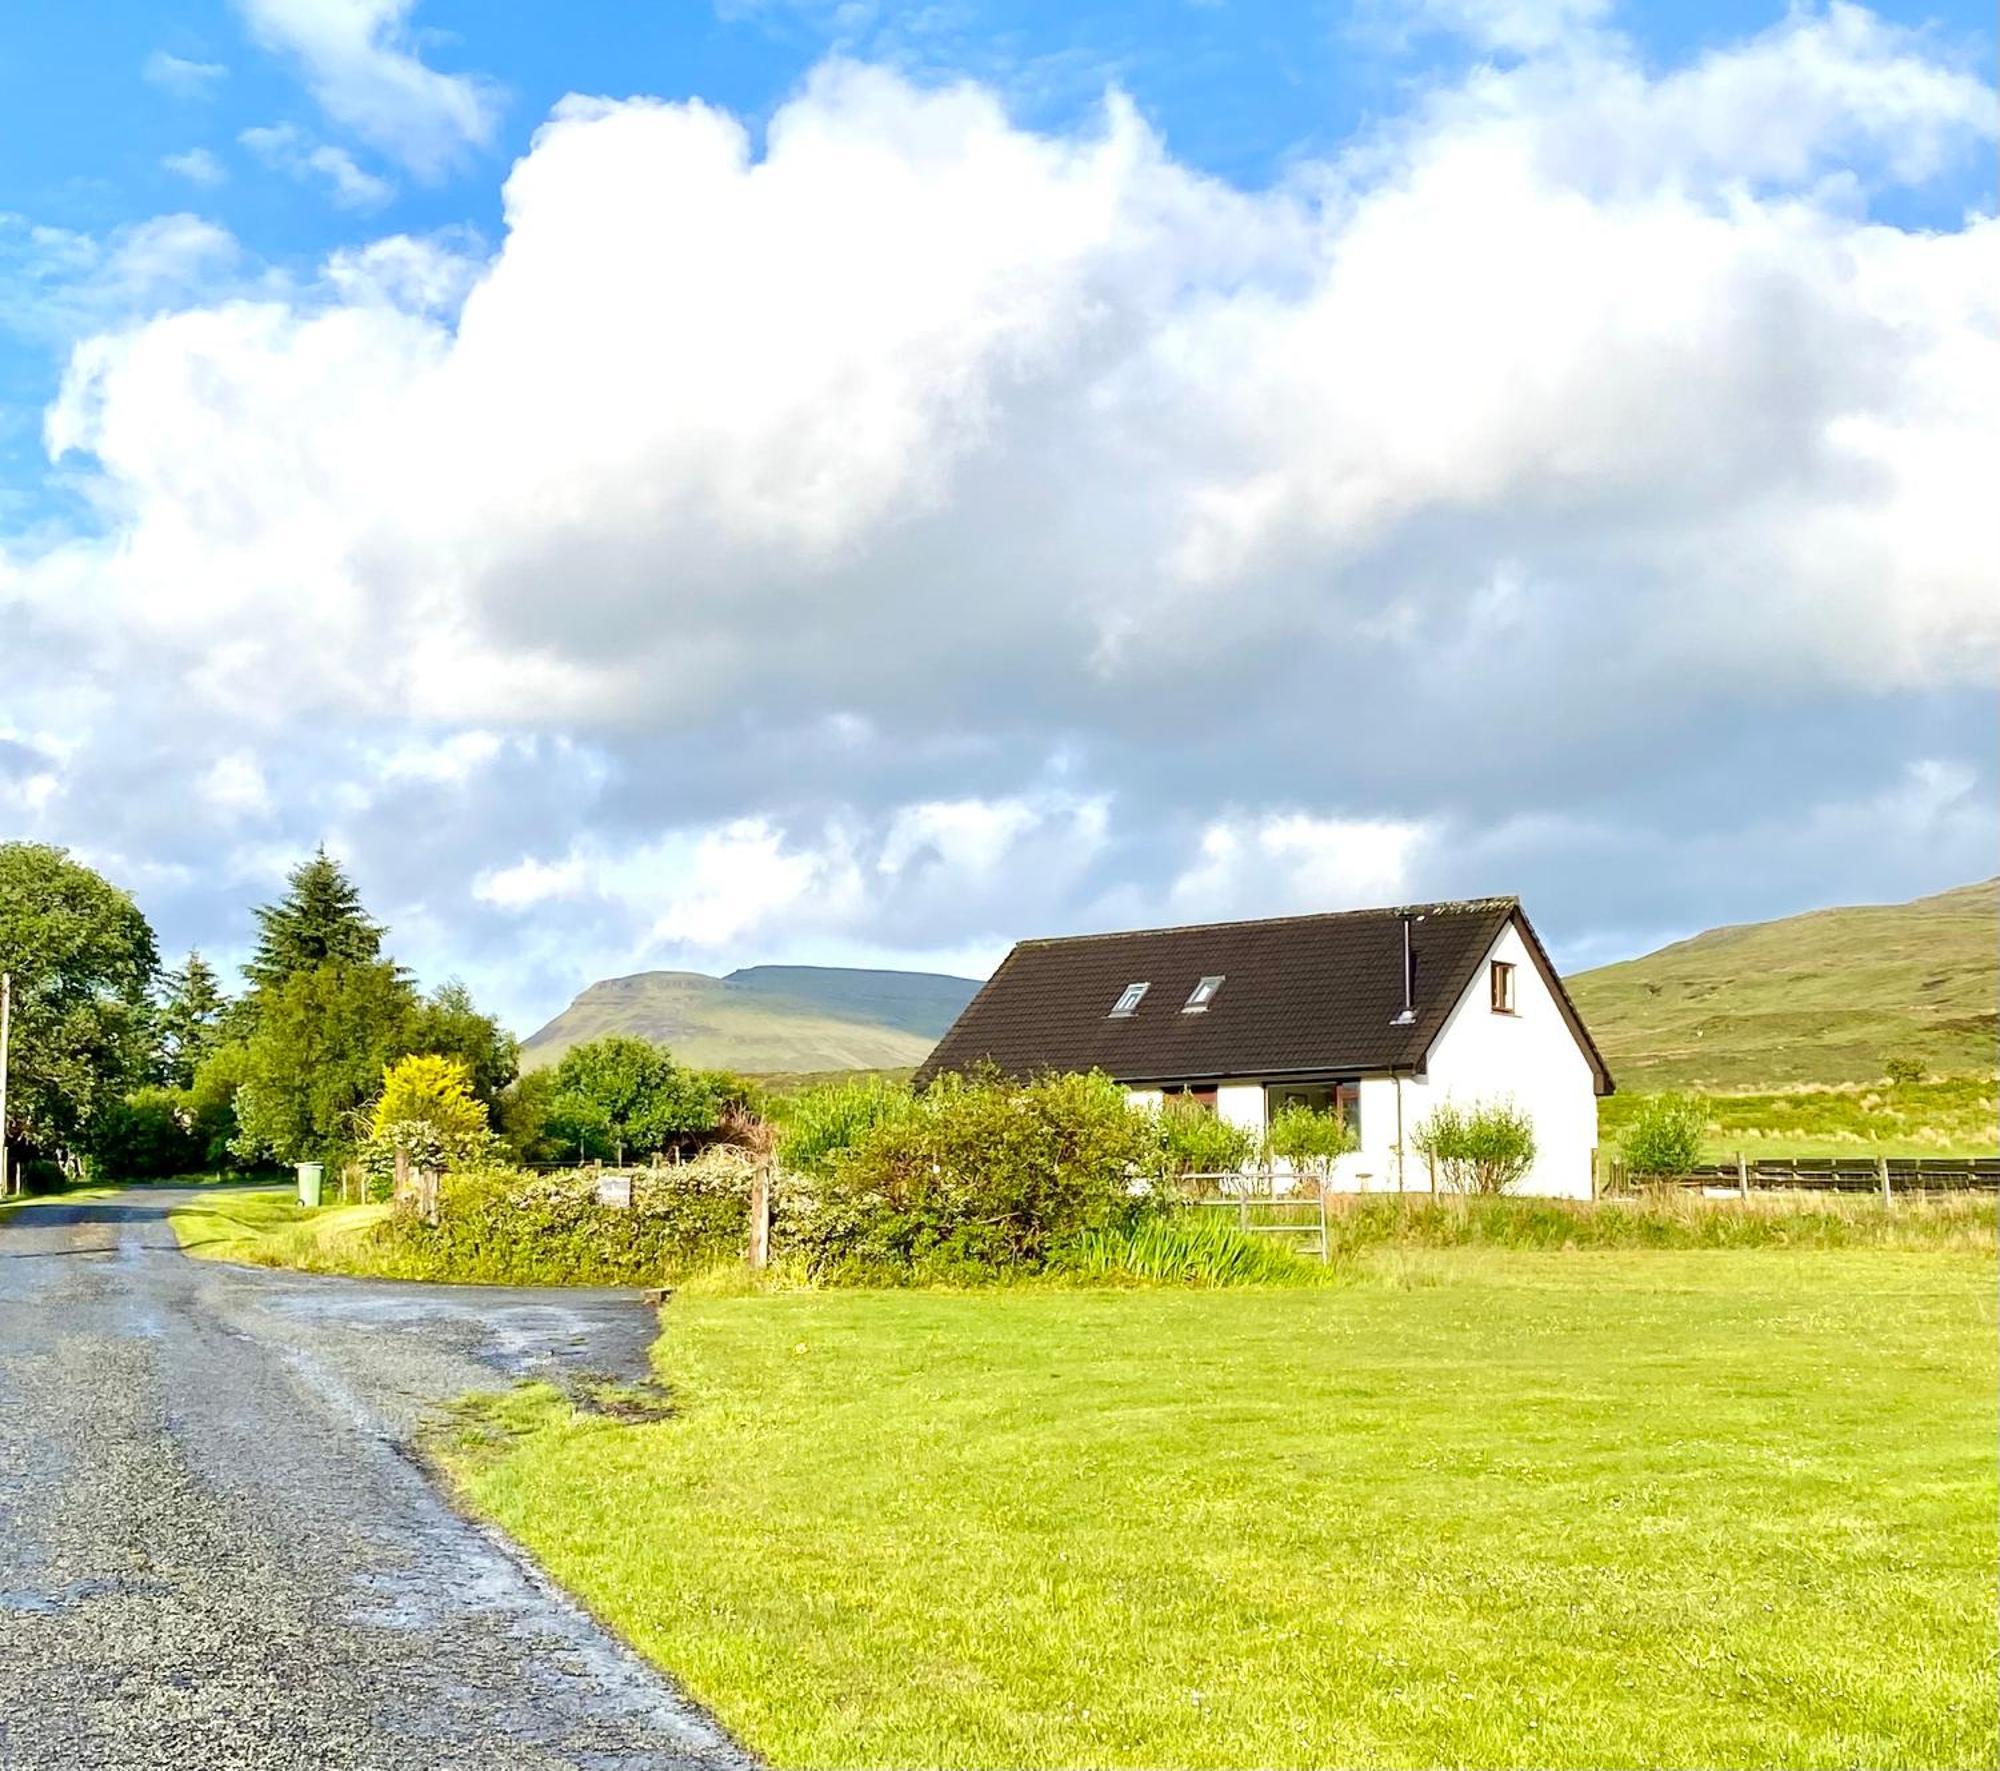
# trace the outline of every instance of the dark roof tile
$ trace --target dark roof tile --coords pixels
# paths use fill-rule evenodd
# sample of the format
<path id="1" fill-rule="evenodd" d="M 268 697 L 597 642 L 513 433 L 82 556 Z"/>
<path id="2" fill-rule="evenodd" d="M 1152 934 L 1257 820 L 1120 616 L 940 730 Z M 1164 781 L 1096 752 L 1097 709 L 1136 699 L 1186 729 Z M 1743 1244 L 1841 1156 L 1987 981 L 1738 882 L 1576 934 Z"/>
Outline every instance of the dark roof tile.
<path id="1" fill-rule="evenodd" d="M 1605 1088 L 1609 1077 L 1512 897 L 1019 942 L 918 1071 L 919 1084 L 942 1070 L 967 1070 L 987 1062 L 1010 1074 L 1097 1068 L 1129 1083 L 1419 1068 L 1437 1033 L 1503 926 L 1517 919 Z M 1402 922 L 1408 915 L 1416 964 L 1415 1019 L 1397 1025 L 1402 1003 Z M 1184 1006 L 1202 976 L 1225 978 L 1205 1012 L 1184 1013 Z M 1109 1011 L 1129 984 L 1151 985 L 1135 1014 L 1113 1018 Z"/>

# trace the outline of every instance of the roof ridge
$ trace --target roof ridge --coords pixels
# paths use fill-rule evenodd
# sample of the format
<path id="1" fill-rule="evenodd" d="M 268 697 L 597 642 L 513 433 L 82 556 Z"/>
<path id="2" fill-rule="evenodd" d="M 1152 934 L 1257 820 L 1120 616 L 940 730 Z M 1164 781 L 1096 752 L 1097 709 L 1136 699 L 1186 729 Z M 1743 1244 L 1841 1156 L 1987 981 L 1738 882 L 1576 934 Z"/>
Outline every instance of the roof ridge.
<path id="1" fill-rule="evenodd" d="M 1032 937 L 1015 942 L 1016 947 L 1034 947 L 1173 934 L 1186 934 L 1305 923 L 1320 923 L 1370 916 L 1485 914 L 1520 908 L 1519 895 L 1505 894 L 1478 898 L 1355 908 L 1339 911 L 1295 913 L 1284 916 L 1236 919 L 1045 937 Z"/>

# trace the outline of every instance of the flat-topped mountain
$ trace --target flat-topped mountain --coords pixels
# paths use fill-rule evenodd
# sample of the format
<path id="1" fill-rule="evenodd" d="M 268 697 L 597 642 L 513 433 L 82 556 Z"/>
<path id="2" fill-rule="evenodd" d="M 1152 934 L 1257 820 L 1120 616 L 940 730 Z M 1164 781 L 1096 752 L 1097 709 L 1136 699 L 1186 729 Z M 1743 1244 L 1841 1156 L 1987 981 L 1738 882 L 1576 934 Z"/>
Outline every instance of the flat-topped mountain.
<path id="1" fill-rule="evenodd" d="M 570 1047 L 614 1032 L 665 1044 L 681 1062 L 754 1074 L 915 1067 L 979 988 L 978 981 L 937 974 L 835 967 L 765 965 L 742 968 L 723 977 L 684 971 L 647 972 L 595 983 L 522 1045 L 524 1070 L 552 1064 Z"/>

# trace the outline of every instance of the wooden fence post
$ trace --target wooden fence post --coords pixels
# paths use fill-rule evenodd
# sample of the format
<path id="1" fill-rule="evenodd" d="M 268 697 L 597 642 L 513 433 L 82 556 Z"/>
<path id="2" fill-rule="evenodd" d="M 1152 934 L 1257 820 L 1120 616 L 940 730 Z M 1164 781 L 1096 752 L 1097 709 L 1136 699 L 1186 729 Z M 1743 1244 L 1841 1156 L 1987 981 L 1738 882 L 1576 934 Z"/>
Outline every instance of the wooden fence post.
<path id="1" fill-rule="evenodd" d="M 1747 1162 L 1743 1153 L 1739 1151 L 1736 1158 L 1737 1177 L 1739 1198 L 1747 1201 L 1749 1194 L 1749 1188 Z"/>
<path id="2" fill-rule="evenodd" d="M 1891 1180 L 1887 1156 L 1880 1156 L 1877 1161 L 1882 1201 L 1886 1207 L 1892 1203 Z"/>
<path id="3" fill-rule="evenodd" d="M 406 1148 L 399 1146 L 394 1151 L 394 1176 L 392 1190 L 392 1200 L 400 1205 L 408 1199 L 411 1186 L 411 1174 L 410 1155 Z"/>
<path id="4" fill-rule="evenodd" d="M 768 1265 L 771 1205 L 770 1200 L 770 1160 L 766 1158 L 757 1162 L 753 1168 L 751 1180 L 749 1241 L 748 1260 L 752 1271 L 762 1271 Z"/>

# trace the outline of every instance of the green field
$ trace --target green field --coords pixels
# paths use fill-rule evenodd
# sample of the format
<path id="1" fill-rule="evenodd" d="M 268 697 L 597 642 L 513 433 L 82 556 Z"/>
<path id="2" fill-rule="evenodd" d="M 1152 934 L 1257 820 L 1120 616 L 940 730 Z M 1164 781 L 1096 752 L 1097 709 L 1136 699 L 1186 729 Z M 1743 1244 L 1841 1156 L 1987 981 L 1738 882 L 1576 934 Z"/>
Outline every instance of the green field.
<path id="1" fill-rule="evenodd" d="M 468 1412 L 445 1454 L 471 1502 L 776 1765 L 1973 1765 L 1995 1761 L 1996 1291 L 1989 1252 L 1393 1250 L 1330 1290 L 680 1294 L 656 1354 L 671 1416 L 638 1425 L 530 1390 Z"/>
<path id="2" fill-rule="evenodd" d="M 1902 904 L 1828 909 L 1770 922 L 1715 929 L 1634 960 L 1579 973 L 1564 980 L 1623 1090 L 1674 1088 L 1772 1088 L 1793 1083 L 1879 1083 L 1891 1056 L 1919 1058 L 1931 1076 L 1994 1076 L 2000 937 L 1995 880 Z"/>
<path id="3" fill-rule="evenodd" d="M 1710 1122 L 1705 1159 L 1724 1163 L 1740 1153 L 1750 1157 L 1841 1156 L 1988 1156 L 2000 1154 L 2000 1090 L 1990 1069 L 1986 1074 L 1909 1083 L 1828 1086 L 1702 1094 L 1701 1100 Z M 1644 1093 L 1622 1091 L 1599 1102 L 1600 1145 L 1614 1153 L 1622 1132 L 1643 1105 Z"/>

